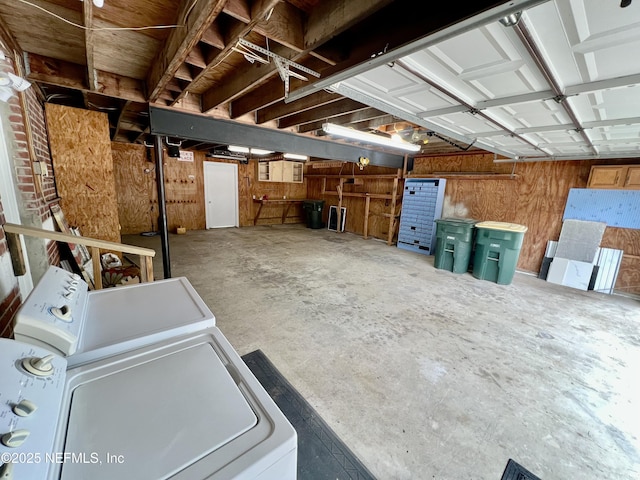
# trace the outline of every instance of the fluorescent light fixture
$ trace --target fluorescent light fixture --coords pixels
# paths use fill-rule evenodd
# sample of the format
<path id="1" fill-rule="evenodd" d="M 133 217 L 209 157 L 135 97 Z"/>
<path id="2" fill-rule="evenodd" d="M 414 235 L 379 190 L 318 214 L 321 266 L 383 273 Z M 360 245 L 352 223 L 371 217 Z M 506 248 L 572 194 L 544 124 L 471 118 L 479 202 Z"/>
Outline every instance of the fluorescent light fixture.
<path id="1" fill-rule="evenodd" d="M 301 160 L 305 161 L 309 159 L 310 158 L 306 155 L 297 154 L 291 153 L 285 153 L 284 152 L 283 157 L 287 159 L 297 160 Z"/>
<path id="2" fill-rule="evenodd" d="M 361 141 L 367 143 L 380 145 L 403 150 L 415 152 L 420 151 L 421 147 L 404 141 L 399 141 L 373 134 L 356 130 L 335 124 L 327 123 L 323 125 L 323 129 L 327 134 L 340 136 Z"/>
<path id="3" fill-rule="evenodd" d="M 233 145 L 229 145 L 228 148 L 229 151 L 239 153 L 250 153 L 250 149 L 247 147 L 237 146 Z"/>
<path id="4" fill-rule="evenodd" d="M 251 148 L 251 153 L 257 155 L 268 155 L 274 153 L 274 151 L 264 150 L 263 149 Z"/>
<path id="5" fill-rule="evenodd" d="M 273 153 L 275 152 L 256 148 L 250 148 L 241 146 L 229 145 L 228 150 L 232 152 L 257 155 L 259 156 Z"/>

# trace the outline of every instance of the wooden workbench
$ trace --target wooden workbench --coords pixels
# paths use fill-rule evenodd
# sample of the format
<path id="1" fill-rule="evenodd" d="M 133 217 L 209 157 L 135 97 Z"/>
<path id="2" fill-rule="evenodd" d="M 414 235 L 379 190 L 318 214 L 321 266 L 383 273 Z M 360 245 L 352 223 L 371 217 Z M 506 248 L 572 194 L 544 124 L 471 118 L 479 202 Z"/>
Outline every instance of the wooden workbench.
<path id="1" fill-rule="evenodd" d="M 255 203 L 259 203 L 259 207 L 254 218 L 254 225 L 257 225 L 260 216 L 264 205 L 283 205 L 282 221 L 283 225 L 292 205 L 297 204 L 301 204 L 305 199 L 262 199 L 256 198 L 252 200 Z"/>

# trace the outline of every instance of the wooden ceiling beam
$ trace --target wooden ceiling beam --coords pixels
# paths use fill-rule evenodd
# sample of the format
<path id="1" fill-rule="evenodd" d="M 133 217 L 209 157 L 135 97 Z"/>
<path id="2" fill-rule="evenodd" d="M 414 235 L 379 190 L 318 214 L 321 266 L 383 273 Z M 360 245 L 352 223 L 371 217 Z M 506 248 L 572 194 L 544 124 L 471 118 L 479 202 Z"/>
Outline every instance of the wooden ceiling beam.
<path id="1" fill-rule="evenodd" d="M 243 37 L 253 30 L 256 24 L 263 20 L 265 16 L 280 0 L 256 0 L 251 7 L 251 21 L 245 25 L 244 24 L 239 28 L 233 28 L 232 34 L 226 39 L 225 46 L 214 58 L 210 59 L 208 64 L 193 80 L 191 86 L 196 88 L 203 78 L 221 62 L 227 57 L 235 46 L 238 39 Z M 218 105 L 211 105 L 206 95 L 203 94 L 203 111 L 206 112 L 216 107 Z M 176 100 L 180 100 L 188 92 L 187 88 Z M 238 72 L 233 75 L 238 75 Z"/>
<path id="2" fill-rule="evenodd" d="M 332 117 L 331 122 L 335 124 L 344 125 L 356 122 L 371 120 L 377 117 L 387 116 L 386 113 L 372 107 L 354 112 L 345 114 L 334 117 Z M 327 123 L 324 119 L 318 121 L 302 124 L 297 127 L 298 133 L 303 133 L 315 131 L 321 129 L 323 123 Z"/>
<path id="3" fill-rule="evenodd" d="M 335 65 L 335 61 L 329 56 L 313 52 L 315 48 L 330 40 L 364 18 L 388 4 L 391 0 L 328 0 L 315 7 L 309 17 L 300 24 L 306 29 L 303 50 L 290 60 L 298 61 L 310 53 L 325 64 Z M 246 75 L 244 71 L 236 73 L 232 82 L 228 82 L 224 87 L 224 93 L 217 87 L 203 94 L 203 108 L 210 109 L 227 102 L 231 102 L 230 109 L 231 118 L 236 118 L 247 113 L 260 109 L 284 99 L 284 90 L 282 83 L 278 77 L 265 83 L 266 79 L 277 74 L 275 66 L 263 67 L 259 75 L 252 69 L 253 75 Z M 342 17 L 331 14 L 331 29 L 324 25 L 325 21 L 322 16 L 315 12 L 319 9 L 326 14 L 335 10 L 342 13 Z M 304 86 L 304 82 L 296 81 L 292 79 L 291 90 Z M 260 92 L 248 92 L 261 83 Z"/>
<path id="4" fill-rule="evenodd" d="M 87 78 L 87 82 L 90 90 L 96 90 L 98 86 L 97 83 L 97 76 L 95 68 L 94 55 L 94 43 L 93 20 L 93 1 L 83 1 L 83 12 L 85 43 Z"/>
<path id="5" fill-rule="evenodd" d="M 184 62 L 191 51 L 224 7 L 226 0 L 201 0 L 195 3 L 191 0 L 183 0 L 178 15 L 179 22 L 185 22 L 185 27 L 173 29 L 163 47 L 154 58 L 146 81 L 150 101 L 155 101 L 179 68 Z"/>
<path id="6" fill-rule="evenodd" d="M 398 120 L 395 116 L 388 114 L 383 116 L 372 119 L 367 120 L 358 122 L 352 122 L 349 126 L 359 130 L 364 130 L 377 129 L 382 126 L 387 124 L 397 122 Z"/>
<path id="7" fill-rule="evenodd" d="M 274 7 L 268 20 L 264 20 L 260 22 L 255 26 L 254 31 L 291 49 L 298 52 L 305 50 L 304 41 L 304 24 L 305 16 L 303 12 L 287 2 L 281 2 Z"/>
<path id="8" fill-rule="evenodd" d="M 87 92 L 97 93 L 125 100 L 137 102 L 146 102 L 143 81 L 107 72 L 96 70 L 96 89 L 92 91 L 87 83 L 85 66 L 41 56 L 31 53 L 25 53 L 26 69 L 28 73 L 27 78 L 30 80 Z"/>
<path id="9" fill-rule="evenodd" d="M 280 102 L 274 105 L 258 110 L 255 118 L 256 124 L 261 124 L 272 120 L 276 120 L 288 116 L 335 102 L 344 97 L 331 92 L 321 91 L 297 101 L 289 103 Z"/>
<path id="10" fill-rule="evenodd" d="M 393 0 L 330 0 L 319 2 L 309 14 L 305 36 L 305 50 L 312 50 L 360 22 L 382 8 L 393 2 Z M 376 35 L 380 35 L 380 32 L 375 32 Z M 411 16 L 411 11 L 406 13 Z"/>
<path id="11" fill-rule="evenodd" d="M 326 105 L 282 118 L 278 120 L 278 128 L 287 128 L 314 121 L 331 118 L 337 116 L 347 113 L 365 109 L 370 107 L 350 99 L 343 99 Z"/>

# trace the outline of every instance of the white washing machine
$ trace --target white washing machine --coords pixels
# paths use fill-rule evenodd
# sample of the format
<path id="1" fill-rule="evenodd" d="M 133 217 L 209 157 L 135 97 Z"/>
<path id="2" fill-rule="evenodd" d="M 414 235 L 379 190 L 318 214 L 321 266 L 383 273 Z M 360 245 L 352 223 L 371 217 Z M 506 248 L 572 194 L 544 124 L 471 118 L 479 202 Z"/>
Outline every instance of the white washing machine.
<path id="1" fill-rule="evenodd" d="M 77 275 L 52 265 L 30 294 L 15 316 L 14 327 L 14 337 L 18 340 L 47 348 L 66 357 L 70 368 L 165 339 L 215 326 L 215 317 L 187 279 L 183 277 L 89 292 L 87 284 Z"/>
<path id="2" fill-rule="evenodd" d="M 0 479 L 58 479 L 71 480 L 128 478 L 135 479 L 243 479 L 284 480 L 296 478 L 297 450 L 296 432 L 218 329 L 211 329 L 172 338 L 67 370 L 66 359 L 40 347 L 14 340 L 0 338 Z"/>

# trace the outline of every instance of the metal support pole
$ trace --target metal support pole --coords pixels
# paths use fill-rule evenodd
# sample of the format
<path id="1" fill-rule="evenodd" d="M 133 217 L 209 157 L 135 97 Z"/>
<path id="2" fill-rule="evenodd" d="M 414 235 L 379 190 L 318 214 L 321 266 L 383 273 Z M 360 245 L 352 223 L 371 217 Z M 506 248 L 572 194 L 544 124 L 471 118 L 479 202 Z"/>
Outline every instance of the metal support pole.
<path id="1" fill-rule="evenodd" d="M 162 141 L 162 137 L 156 134 L 154 147 L 155 153 L 156 169 L 156 178 L 158 205 L 158 228 L 160 229 L 164 276 L 165 279 L 171 278 L 171 274 L 168 233 L 166 213 L 166 203 L 164 181 L 163 154 Z"/>

